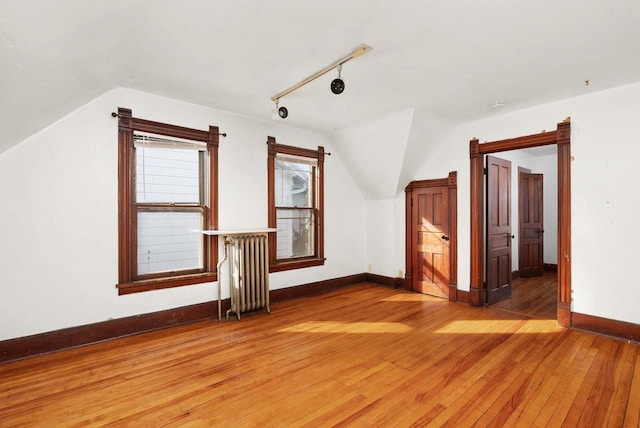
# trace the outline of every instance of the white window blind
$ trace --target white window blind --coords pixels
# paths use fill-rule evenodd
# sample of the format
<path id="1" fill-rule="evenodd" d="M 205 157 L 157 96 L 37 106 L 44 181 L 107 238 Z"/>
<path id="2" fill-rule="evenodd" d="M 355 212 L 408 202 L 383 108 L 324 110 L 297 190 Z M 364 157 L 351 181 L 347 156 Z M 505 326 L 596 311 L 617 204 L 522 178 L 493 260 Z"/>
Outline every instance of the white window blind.
<path id="1" fill-rule="evenodd" d="M 206 144 L 190 141 L 184 141 L 134 134 L 135 169 L 135 201 L 138 212 L 137 217 L 138 242 L 137 255 L 137 275 L 164 272 L 197 269 L 203 268 L 203 238 L 197 231 L 203 228 L 204 216 L 203 205 L 206 170 L 203 166 L 207 155 Z"/>

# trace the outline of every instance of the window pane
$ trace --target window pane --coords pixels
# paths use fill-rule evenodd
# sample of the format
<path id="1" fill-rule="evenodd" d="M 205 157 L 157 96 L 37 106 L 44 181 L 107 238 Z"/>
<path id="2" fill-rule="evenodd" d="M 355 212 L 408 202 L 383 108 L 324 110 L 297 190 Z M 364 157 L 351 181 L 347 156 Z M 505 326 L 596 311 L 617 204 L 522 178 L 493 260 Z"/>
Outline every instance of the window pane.
<path id="1" fill-rule="evenodd" d="M 302 161 L 298 162 L 294 159 L 288 158 L 285 160 L 277 158 L 275 164 L 275 202 L 276 206 L 302 207 L 312 207 L 312 196 L 313 176 L 312 171 L 316 168 L 307 161 Z"/>
<path id="2" fill-rule="evenodd" d="M 138 216 L 138 275 L 143 274 L 190 269 L 198 269 L 203 267 L 203 239 L 199 230 L 202 230 L 203 216 L 202 211 L 139 211 Z"/>
<path id="3" fill-rule="evenodd" d="M 277 209 L 277 259 L 285 259 L 310 256 L 314 256 L 314 248 L 315 248 L 313 235 L 314 227 L 314 220 L 313 210 L 309 209 Z"/>
<path id="4" fill-rule="evenodd" d="M 199 152 L 195 150 L 173 149 L 140 146 L 135 148 L 136 166 L 136 175 L 135 179 L 136 191 L 136 203 L 189 203 L 200 204 Z"/>

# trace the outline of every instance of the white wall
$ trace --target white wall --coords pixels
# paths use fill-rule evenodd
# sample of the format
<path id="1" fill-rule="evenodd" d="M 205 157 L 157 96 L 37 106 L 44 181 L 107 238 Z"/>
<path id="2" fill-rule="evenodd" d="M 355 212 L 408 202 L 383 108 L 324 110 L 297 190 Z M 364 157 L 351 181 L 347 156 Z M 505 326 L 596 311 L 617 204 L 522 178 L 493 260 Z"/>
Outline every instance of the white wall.
<path id="1" fill-rule="evenodd" d="M 367 213 L 366 218 L 367 242 L 366 249 L 367 270 L 370 272 L 394 278 L 398 275 L 395 269 L 395 262 L 392 256 L 396 250 L 393 247 L 395 240 L 395 233 L 393 220 L 394 216 L 394 208 L 393 201 L 389 200 L 368 200 L 366 204 Z"/>
<path id="2" fill-rule="evenodd" d="M 118 296 L 117 289 L 117 121 L 109 115 L 119 107 L 131 108 L 135 117 L 202 129 L 215 124 L 229 136 L 221 139 L 219 153 L 219 226 L 226 229 L 267 226 L 267 135 L 275 136 L 279 143 L 312 148 L 322 145 L 333 154 L 325 159 L 325 254 L 327 260 L 324 266 L 272 274 L 270 286 L 274 289 L 364 272 L 366 248 L 364 199 L 328 140 L 323 134 L 288 127 L 279 122 L 265 122 L 123 88 L 108 92 L 0 155 L 0 287 L 1 340 L 208 301 L 216 299 L 216 287 L 210 283 Z"/>
<path id="3" fill-rule="evenodd" d="M 482 141 L 491 141 L 538 133 L 543 129 L 555 129 L 557 123 L 570 115 L 572 126 L 571 149 L 574 160 L 572 164 L 572 310 L 576 312 L 640 324 L 640 288 L 638 284 L 640 265 L 635 258 L 634 243 L 640 240 L 640 229 L 633 227 L 640 209 L 639 191 L 635 188 L 636 178 L 635 164 L 640 153 L 640 146 L 637 142 L 640 134 L 640 83 L 594 93 L 458 125 L 451 132 L 444 135 L 437 145 L 424 154 L 424 164 L 413 179 L 425 179 L 445 177 L 448 170 L 458 170 L 458 289 L 469 290 L 469 139 L 477 137 Z M 404 210 L 397 209 L 394 220 L 398 230 L 404 222 Z M 404 253 L 395 255 L 396 269 L 404 267 Z M 395 239 L 404 242 L 404 235 L 396 235 Z M 369 248 L 369 254 L 384 249 Z"/>

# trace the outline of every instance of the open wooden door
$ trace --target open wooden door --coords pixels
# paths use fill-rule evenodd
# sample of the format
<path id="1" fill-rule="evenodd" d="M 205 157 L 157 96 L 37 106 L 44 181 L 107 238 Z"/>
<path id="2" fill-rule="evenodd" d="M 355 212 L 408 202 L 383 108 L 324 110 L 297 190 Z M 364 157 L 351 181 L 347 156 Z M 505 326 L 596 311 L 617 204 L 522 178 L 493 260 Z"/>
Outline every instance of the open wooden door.
<path id="1" fill-rule="evenodd" d="M 487 156 L 487 197 L 486 201 L 487 215 L 487 255 L 486 286 L 486 303 L 491 304 L 509 298 L 511 294 L 511 262 L 512 258 L 511 251 L 512 238 L 511 221 L 511 162 L 492 156 Z"/>
<path id="2" fill-rule="evenodd" d="M 519 273 L 520 277 L 529 277 L 542 276 L 544 268 L 543 253 L 543 235 L 544 231 L 543 222 L 543 174 L 519 173 L 519 248 Z"/>

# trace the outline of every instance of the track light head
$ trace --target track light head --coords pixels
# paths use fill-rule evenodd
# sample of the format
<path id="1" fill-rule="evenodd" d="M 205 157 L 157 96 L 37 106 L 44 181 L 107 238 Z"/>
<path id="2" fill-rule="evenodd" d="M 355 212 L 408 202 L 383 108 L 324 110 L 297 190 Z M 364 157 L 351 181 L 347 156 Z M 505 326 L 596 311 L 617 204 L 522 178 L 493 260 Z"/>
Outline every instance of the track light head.
<path id="1" fill-rule="evenodd" d="M 340 78 L 335 78 L 331 83 L 330 87 L 333 94 L 340 94 L 344 91 L 345 87 L 345 85 L 344 81 Z"/>
<path id="2" fill-rule="evenodd" d="M 275 108 L 271 113 L 271 117 L 273 120 L 284 119 L 288 117 L 288 110 L 285 106 L 280 107 L 278 106 L 279 102 L 279 99 L 275 99 Z"/>

